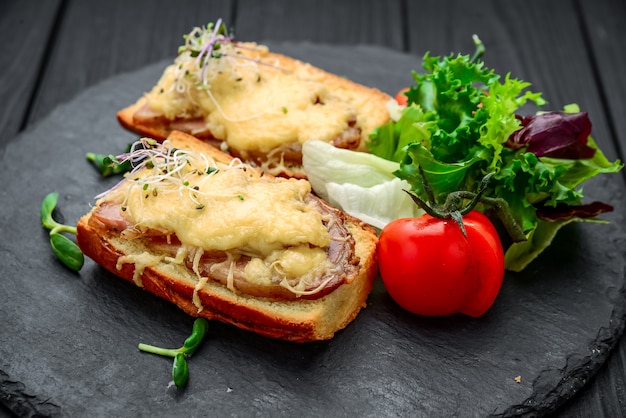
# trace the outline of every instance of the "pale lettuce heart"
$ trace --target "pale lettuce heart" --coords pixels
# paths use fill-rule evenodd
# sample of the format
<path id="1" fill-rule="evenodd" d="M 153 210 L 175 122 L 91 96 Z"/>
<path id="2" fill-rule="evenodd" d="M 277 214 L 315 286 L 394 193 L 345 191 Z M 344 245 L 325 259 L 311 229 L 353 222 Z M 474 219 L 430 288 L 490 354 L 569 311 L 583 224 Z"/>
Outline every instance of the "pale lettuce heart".
<path id="1" fill-rule="evenodd" d="M 329 204 L 340 208 L 349 214 L 379 229 L 383 229 L 385 225 L 395 219 L 420 216 L 423 212 L 411 199 L 409 195 L 402 190 L 408 190 L 408 184 L 402 180 L 396 178 L 371 187 L 364 187 L 349 183 L 340 184 L 334 183 L 326 183 Z"/>
<path id="2" fill-rule="evenodd" d="M 399 164 L 371 154 L 336 148 L 330 144 L 316 140 L 310 140 L 303 144 L 303 166 L 314 191 L 332 205 L 381 230 L 391 220 L 404 217 L 415 217 L 424 213 L 403 190 L 410 190 L 410 186 L 407 182 L 396 177 L 393 172 L 399 168 Z"/>

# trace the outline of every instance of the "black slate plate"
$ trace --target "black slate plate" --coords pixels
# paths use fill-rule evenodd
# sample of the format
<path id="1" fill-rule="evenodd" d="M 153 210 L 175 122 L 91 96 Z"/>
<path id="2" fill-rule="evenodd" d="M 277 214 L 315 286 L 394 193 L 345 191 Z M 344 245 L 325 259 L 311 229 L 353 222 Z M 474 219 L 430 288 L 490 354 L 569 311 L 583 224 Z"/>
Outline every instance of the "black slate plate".
<path id="1" fill-rule="evenodd" d="M 548 413 L 578 390 L 605 359 L 624 327 L 626 299 L 624 284 L 626 234 L 623 228 L 625 203 L 623 177 L 607 175 L 589 182 L 585 189 L 589 201 L 599 199 L 613 204 L 618 210 L 604 216 L 611 224 L 573 224 L 560 232 L 551 248 L 521 274 L 507 274 L 503 288 L 493 308 L 483 317 L 422 318 L 405 313 L 392 302 L 378 280 L 367 307 L 353 323 L 331 341 L 301 345 L 267 339 L 214 322 L 207 340 L 190 360 L 190 382 L 183 392 L 169 385 L 171 360 L 137 351 L 138 342 L 176 347 L 188 336 L 193 320 L 173 306 L 118 279 L 89 261 L 78 275 L 70 272 L 52 256 L 38 213 L 41 200 L 50 191 L 60 192 L 60 215 L 71 224 L 89 209 L 93 196 L 109 187 L 114 180 L 101 179 L 85 160 L 85 152 L 115 153 L 136 137 L 118 127 L 114 113 L 151 87 L 166 63 L 158 63 L 134 73 L 118 76 L 92 88 L 56 110 L 35 127 L 16 138 L 1 150 L 2 172 L 0 295 L 0 401 L 19 415 L 106 416 L 291 415 L 314 416 L 474 416 Z M 410 70 L 419 68 L 419 59 L 376 47 L 345 47 L 281 43 L 273 48 L 310 61 L 329 70 L 393 93 L 411 81 Z"/>

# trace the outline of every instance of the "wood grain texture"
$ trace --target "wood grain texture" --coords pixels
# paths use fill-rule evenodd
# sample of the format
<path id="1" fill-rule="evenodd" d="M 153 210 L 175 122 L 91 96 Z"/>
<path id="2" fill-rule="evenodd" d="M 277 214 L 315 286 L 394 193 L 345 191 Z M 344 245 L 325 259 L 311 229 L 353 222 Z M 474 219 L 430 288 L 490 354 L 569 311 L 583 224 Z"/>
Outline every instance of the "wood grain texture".
<path id="1" fill-rule="evenodd" d="M 589 44 L 589 58 L 594 64 L 598 86 L 605 100 L 604 110 L 609 118 L 612 125 L 612 133 L 615 137 L 620 156 L 623 160 L 626 156 L 626 95 L 626 2 L 618 0 L 608 0 L 610 1 L 595 2 L 579 1 L 579 11 L 584 23 L 584 28 Z"/>
<path id="2" fill-rule="evenodd" d="M 157 1 L 143 0 L 133 1 L 131 5 L 125 0 L 113 0 L 104 2 L 86 1 L 70 1 L 60 26 L 58 40 L 54 47 L 48 68 L 43 77 L 29 120 L 30 124 L 48 113 L 57 105 L 68 100 L 87 87 L 117 74 L 133 70 L 159 60 L 175 56 L 178 46 L 183 43 L 182 35 L 189 32 L 194 26 L 203 25 L 221 16 L 230 17 L 232 5 L 230 0 L 217 1 L 181 0 L 174 3 L 163 0 Z"/>
<path id="3" fill-rule="evenodd" d="M 21 129 L 24 115 L 28 112 L 32 95 L 37 86 L 40 70 L 47 56 L 46 50 L 54 32 L 54 23 L 61 4 L 60 0 L 41 2 L 33 0 L 7 1 L 0 2 L 0 37 L 3 41 L 0 45 L 0 52 L 2 67 L 0 74 L 0 102 L 3 108 L 9 111 L 0 111 L 0 144 L 5 143 Z"/>
<path id="4" fill-rule="evenodd" d="M 366 44 L 386 46 L 399 51 L 404 50 L 403 34 L 401 29 L 402 21 L 402 0 L 381 1 L 377 0 L 350 1 L 324 0 L 311 0 L 301 1 L 279 0 L 269 2 L 253 0 L 239 0 L 235 28 L 239 38 L 243 40 L 296 41 L 335 44 Z"/>

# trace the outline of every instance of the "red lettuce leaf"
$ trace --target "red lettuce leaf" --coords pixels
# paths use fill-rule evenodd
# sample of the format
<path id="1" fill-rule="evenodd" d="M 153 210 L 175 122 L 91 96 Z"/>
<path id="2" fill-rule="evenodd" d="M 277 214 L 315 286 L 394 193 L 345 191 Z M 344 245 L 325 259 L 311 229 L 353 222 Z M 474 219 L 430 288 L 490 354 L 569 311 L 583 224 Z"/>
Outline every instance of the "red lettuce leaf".
<path id="1" fill-rule="evenodd" d="M 538 208 L 536 213 L 538 218 L 547 221 L 555 221 L 572 218 L 572 217 L 583 218 L 592 218 L 602 213 L 609 212 L 613 210 L 612 206 L 602 202 L 596 201 L 591 203 L 582 205 L 573 205 L 559 204 L 555 207 L 545 206 Z"/>
<path id="2" fill-rule="evenodd" d="M 591 122 L 586 112 L 570 113 L 556 112 L 520 117 L 522 128 L 511 135 L 505 146 L 514 149 L 526 147 L 526 151 L 534 154 L 539 157 L 545 156 L 553 158 L 574 159 L 586 159 L 594 157 L 595 149 L 588 145 L 588 138 L 591 132 Z"/>

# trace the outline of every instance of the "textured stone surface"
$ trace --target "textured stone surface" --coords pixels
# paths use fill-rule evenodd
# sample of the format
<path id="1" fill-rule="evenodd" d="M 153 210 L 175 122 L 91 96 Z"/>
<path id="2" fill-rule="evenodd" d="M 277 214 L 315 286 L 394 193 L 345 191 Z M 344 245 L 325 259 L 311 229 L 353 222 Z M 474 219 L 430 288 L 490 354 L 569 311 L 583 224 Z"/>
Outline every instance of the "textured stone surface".
<path id="1" fill-rule="evenodd" d="M 617 210 L 604 216 L 611 224 L 576 224 L 561 231 L 550 248 L 520 275 L 507 273 L 503 289 L 492 309 L 484 317 L 421 318 L 402 311 L 388 297 L 378 280 L 365 309 L 356 321 L 330 341 L 301 345 L 266 339 L 213 322 L 207 340 L 190 360 L 190 382 L 183 392 L 170 386 L 171 360 L 138 352 L 138 342 L 178 347 L 190 331 L 193 320 L 173 306 L 107 273 L 89 260 L 79 274 L 69 272 L 54 258 L 39 220 L 39 204 L 48 191 L 60 192 L 58 215 L 71 224 L 90 208 L 94 196 L 112 185 L 116 180 L 100 178 L 84 159 L 85 152 L 115 153 L 135 138 L 117 125 L 115 112 L 149 89 L 165 64 L 159 63 L 135 73 L 124 74 L 87 90 L 0 150 L 2 164 L 0 270 L 0 402 L 20 415 L 59 415 L 160 416 L 210 414 L 247 416 L 273 414 L 317 416 L 443 415 L 448 416 L 520 415 L 549 412 L 578 390 L 603 362 L 624 327 L 626 294 L 624 280 L 626 247 L 624 182 L 621 176 L 605 176 L 585 186 L 587 199 L 609 201 Z M 305 59 L 330 70 L 392 93 L 411 81 L 410 70 L 420 67 L 417 58 L 372 47 L 349 48 L 306 44 L 280 44 L 274 48 Z"/>

